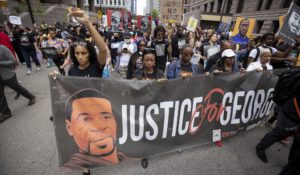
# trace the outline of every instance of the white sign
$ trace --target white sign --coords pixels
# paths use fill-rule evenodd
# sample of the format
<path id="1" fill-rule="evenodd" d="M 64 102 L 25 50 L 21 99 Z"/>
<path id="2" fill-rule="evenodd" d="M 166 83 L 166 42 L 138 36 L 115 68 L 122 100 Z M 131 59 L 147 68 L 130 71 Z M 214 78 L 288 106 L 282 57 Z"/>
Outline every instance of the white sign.
<path id="1" fill-rule="evenodd" d="M 22 25 L 21 18 L 17 16 L 9 16 L 9 20 L 11 24 L 18 25 Z"/>
<path id="2" fill-rule="evenodd" d="M 221 129 L 216 129 L 218 130 L 213 130 L 213 142 L 216 142 L 221 140 Z"/>
<path id="3" fill-rule="evenodd" d="M 108 26 L 107 19 L 107 15 L 102 15 L 102 23 L 104 27 Z"/>

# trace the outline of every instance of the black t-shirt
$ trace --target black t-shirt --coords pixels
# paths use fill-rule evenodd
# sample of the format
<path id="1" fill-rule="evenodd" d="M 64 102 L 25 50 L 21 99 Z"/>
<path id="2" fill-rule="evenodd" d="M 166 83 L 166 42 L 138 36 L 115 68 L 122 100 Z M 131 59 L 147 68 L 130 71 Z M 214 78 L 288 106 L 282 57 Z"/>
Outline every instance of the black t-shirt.
<path id="1" fill-rule="evenodd" d="M 89 77 L 100 77 L 101 79 L 102 75 L 104 66 L 102 66 L 101 69 L 99 63 L 96 61 L 93 62 L 93 63 L 89 65 L 90 66 L 83 70 L 82 70 L 77 67 L 74 66 L 69 70 L 68 75 L 71 76 Z"/>
<path id="2" fill-rule="evenodd" d="M 155 49 L 156 55 L 156 62 L 155 60 L 157 68 L 162 69 L 160 70 L 164 70 L 166 65 L 168 53 L 167 49 L 168 47 L 168 42 L 167 40 L 159 41 L 154 40 L 151 44 L 151 47 Z"/>
<path id="3" fill-rule="evenodd" d="M 174 35 L 176 36 L 173 36 L 171 41 L 172 45 L 172 57 L 175 57 L 179 59 L 180 53 L 180 51 L 182 47 L 183 46 L 188 43 L 186 43 L 186 38 L 184 36 L 180 37 L 177 36 L 179 35 Z"/>
<path id="4" fill-rule="evenodd" d="M 186 72 L 193 72 L 193 70 L 191 64 L 185 65 L 186 64 L 181 64 L 181 71 Z"/>
<path id="5" fill-rule="evenodd" d="M 34 38 L 34 35 L 29 33 L 23 33 L 19 35 L 18 38 L 20 45 L 21 48 L 27 50 L 33 50 L 35 49 L 34 44 L 34 42 L 36 42 Z"/>

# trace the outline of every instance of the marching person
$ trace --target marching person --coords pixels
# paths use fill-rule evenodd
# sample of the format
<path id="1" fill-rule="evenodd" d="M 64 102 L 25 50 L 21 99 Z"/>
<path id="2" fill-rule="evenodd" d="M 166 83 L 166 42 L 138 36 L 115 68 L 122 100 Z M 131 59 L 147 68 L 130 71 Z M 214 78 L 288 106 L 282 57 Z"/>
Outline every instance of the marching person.
<path id="1" fill-rule="evenodd" d="M 11 111 L 9 108 L 4 92 L 4 87 L 7 86 L 23 96 L 29 99 L 28 105 L 30 106 L 36 103 L 36 97 L 30 93 L 30 92 L 20 85 L 17 79 L 14 67 L 16 64 L 16 62 L 13 55 L 9 49 L 2 45 L 0 45 L 0 123 L 13 116 L 12 115 Z"/>

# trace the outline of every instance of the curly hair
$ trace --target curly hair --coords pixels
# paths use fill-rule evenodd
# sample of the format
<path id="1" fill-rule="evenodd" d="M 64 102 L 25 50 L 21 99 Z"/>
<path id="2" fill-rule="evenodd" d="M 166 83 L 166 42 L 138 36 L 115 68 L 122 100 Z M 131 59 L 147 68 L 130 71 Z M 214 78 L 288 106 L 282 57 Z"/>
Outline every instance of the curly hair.
<path id="1" fill-rule="evenodd" d="M 157 36 L 157 33 L 161 31 L 161 33 L 162 31 L 164 35 L 166 33 L 166 29 L 162 26 L 157 26 L 154 31 L 154 38 L 158 37 Z"/>
<path id="2" fill-rule="evenodd" d="M 97 55 L 96 50 L 94 46 L 95 45 L 90 42 L 79 39 L 78 39 L 73 42 L 75 43 L 82 43 L 81 46 L 86 48 L 88 50 L 89 56 L 89 63 L 91 64 L 95 62 L 93 61 L 97 61 Z M 79 45 L 74 45 L 74 44 L 70 46 L 70 58 L 72 59 L 74 66 L 78 67 L 79 65 L 79 63 L 76 57 L 75 52 L 75 48 Z"/>

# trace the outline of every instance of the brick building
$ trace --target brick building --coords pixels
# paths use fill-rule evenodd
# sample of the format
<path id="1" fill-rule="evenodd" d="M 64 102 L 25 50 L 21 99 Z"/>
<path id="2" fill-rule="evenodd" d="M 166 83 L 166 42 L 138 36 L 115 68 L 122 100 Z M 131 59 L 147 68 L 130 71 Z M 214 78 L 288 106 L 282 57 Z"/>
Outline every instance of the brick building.
<path id="1" fill-rule="evenodd" d="M 256 19 L 255 29 L 254 29 L 253 33 L 258 33 L 262 34 L 268 32 L 277 32 L 279 25 L 279 16 L 285 15 L 287 12 L 292 0 L 184 0 L 184 13 L 185 24 L 190 16 L 192 16 L 201 20 L 200 26 L 205 28 L 210 26 L 217 27 L 220 20 L 224 21 L 224 22 L 231 19 L 233 26 L 238 16 L 249 18 L 253 18 Z"/>

